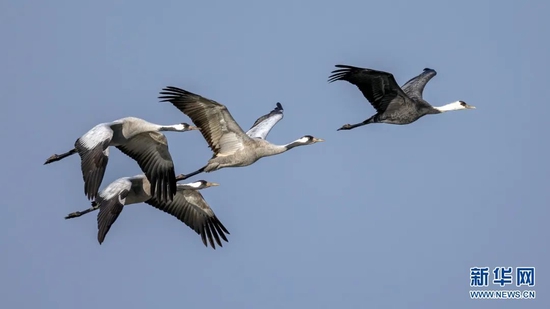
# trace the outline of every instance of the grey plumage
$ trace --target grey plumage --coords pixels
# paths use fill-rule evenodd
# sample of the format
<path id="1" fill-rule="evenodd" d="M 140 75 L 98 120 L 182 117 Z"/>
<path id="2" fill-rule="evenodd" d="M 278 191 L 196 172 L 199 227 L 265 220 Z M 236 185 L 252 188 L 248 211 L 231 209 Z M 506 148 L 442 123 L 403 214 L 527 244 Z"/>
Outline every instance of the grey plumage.
<path id="1" fill-rule="evenodd" d="M 163 200 L 170 200 L 176 191 L 176 184 L 173 161 L 170 155 L 166 138 L 160 131 L 172 131 L 183 132 L 198 129 L 185 123 L 173 125 L 162 125 L 154 124 L 139 118 L 131 117 L 126 117 L 107 123 L 101 123 L 95 126 L 75 141 L 74 149 L 60 155 L 55 154 L 48 158 L 44 164 L 48 164 L 77 153 L 81 156 L 81 169 L 84 182 L 84 191 L 89 200 L 95 199 L 104 176 L 109 156 L 109 146 L 115 146 L 122 152 L 136 161 L 142 170 L 152 182 L 152 194 Z"/>
<path id="2" fill-rule="evenodd" d="M 398 85 L 394 77 L 391 73 L 346 65 L 335 65 L 340 69 L 334 70 L 329 78 L 329 82 L 333 82 L 339 80 L 343 80 L 357 86 L 364 96 L 371 104 L 375 109 L 377 113 L 371 117 L 360 123 L 354 124 L 346 124 L 337 130 L 348 130 L 371 123 L 383 123 L 399 125 L 404 125 L 409 124 L 428 114 L 436 114 L 447 111 L 465 109 L 472 109 L 476 108 L 461 101 L 457 101 L 441 107 L 434 107 L 423 99 L 423 91 L 428 81 L 437 74 L 435 70 L 427 68 L 419 75 L 411 79 L 404 84 L 402 88 Z"/>
<path id="3" fill-rule="evenodd" d="M 261 158 L 282 153 L 297 146 L 310 145 L 324 140 L 308 135 L 286 145 L 273 145 L 261 137 L 268 135 L 269 130 L 257 130 L 262 133 L 255 133 L 256 138 L 251 137 L 246 134 L 234 119 L 228 110 L 227 107 L 215 101 L 176 87 L 166 87 L 160 93 L 161 102 L 169 102 L 190 118 L 196 126 L 200 128 L 201 133 L 207 142 L 214 154 L 205 166 L 194 172 L 184 175 L 184 179 L 204 172 L 209 172 L 228 167 L 244 167 L 252 164 Z M 267 116 L 263 121 L 272 122 L 272 126 L 266 125 L 269 129 L 273 126 L 277 116 L 269 121 Z M 260 125 L 263 120 L 259 119 Z"/>
<path id="4" fill-rule="evenodd" d="M 130 177 L 123 177 L 114 181 L 100 192 L 90 208 L 82 211 L 74 212 L 66 216 L 66 219 L 74 218 L 95 210 L 100 209 L 97 217 L 98 233 L 97 237 L 99 244 L 103 243 L 105 237 L 125 206 L 144 202 L 175 217 L 197 233 L 205 246 L 209 245 L 215 249 L 217 244 L 222 247 L 221 240 L 228 241 L 226 235 L 230 234 L 217 217 L 198 190 L 219 184 L 202 180 L 187 184 L 177 184 L 176 193 L 171 201 L 161 201 L 150 194 L 151 185 L 146 176 L 142 174 Z"/>

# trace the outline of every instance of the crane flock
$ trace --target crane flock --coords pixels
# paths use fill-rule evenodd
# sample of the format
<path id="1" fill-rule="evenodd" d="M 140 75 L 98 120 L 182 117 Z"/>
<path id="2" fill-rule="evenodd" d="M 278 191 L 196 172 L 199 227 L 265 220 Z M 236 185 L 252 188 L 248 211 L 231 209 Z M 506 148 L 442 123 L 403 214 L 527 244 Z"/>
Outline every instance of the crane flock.
<path id="1" fill-rule="evenodd" d="M 102 244 L 108 232 L 126 205 L 142 203 L 148 204 L 175 217 L 197 233 L 205 246 L 215 249 L 217 245 L 222 247 L 222 241 L 228 242 L 227 237 L 230 233 L 217 217 L 202 195 L 199 190 L 219 185 L 216 183 L 200 180 L 184 184 L 178 182 L 203 173 L 207 173 L 229 167 L 244 167 L 255 163 L 261 158 L 280 154 L 299 146 L 312 145 L 325 140 L 311 135 L 305 135 L 287 144 L 275 145 L 266 140 L 270 131 L 283 117 L 283 105 L 278 102 L 273 110 L 257 119 L 246 133 L 234 119 L 226 106 L 213 100 L 177 87 L 169 86 L 161 90 L 159 96 L 160 102 L 169 103 L 191 119 L 194 125 L 184 123 L 169 125 L 159 125 L 134 117 L 128 117 L 96 125 L 75 141 L 74 148 L 64 153 L 51 155 L 44 164 L 49 164 L 78 153 L 80 157 L 85 196 L 91 201 L 91 208 L 67 214 L 66 219 L 79 217 L 87 213 L 97 210 L 98 242 Z M 354 84 L 376 111 L 374 115 L 360 123 L 344 125 L 337 130 L 349 130 L 372 123 L 402 125 L 411 124 L 426 115 L 476 108 L 460 100 L 438 107 L 433 106 L 423 99 L 423 91 L 427 83 L 437 74 L 435 70 L 427 68 L 400 87 L 391 73 L 346 65 L 336 65 L 337 69 L 329 77 L 329 83 L 340 80 Z M 166 136 L 161 131 L 185 132 L 194 130 L 199 131 L 214 154 L 204 166 L 193 172 L 176 175 Z M 114 146 L 137 163 L 143 174 L 117 179 L 99 191 L 107 166 L 110 146 Z"/>

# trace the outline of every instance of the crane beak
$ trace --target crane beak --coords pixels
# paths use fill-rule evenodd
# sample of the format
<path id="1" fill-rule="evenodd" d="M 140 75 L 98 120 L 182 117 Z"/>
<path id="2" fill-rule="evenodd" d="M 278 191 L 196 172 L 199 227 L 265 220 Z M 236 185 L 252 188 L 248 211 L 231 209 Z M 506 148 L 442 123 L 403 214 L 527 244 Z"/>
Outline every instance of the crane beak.
<path id="1" fill-rule="evenodd" d="M 467 109 L 476 109 L 476 107 L 471 105 L 466 104 L 465 107 Z"/>
<path id="2" fill-rule="evenodd" d="M 190 125 L 189 128 L 189 130 L 201 130 L 199 127 Z"/>
<path id="3" fill-rule="evenodd" d="M 321 138 L 314 138 L 313 141 L 316 142 L 324 142 L 325 140 Z"/>
<path id="4" fill-rule="evenodd" d="M 210 187 L 215 186 L 219 186 L 219 184 L 214 182 L 207 182 L 207 186 Z"/>

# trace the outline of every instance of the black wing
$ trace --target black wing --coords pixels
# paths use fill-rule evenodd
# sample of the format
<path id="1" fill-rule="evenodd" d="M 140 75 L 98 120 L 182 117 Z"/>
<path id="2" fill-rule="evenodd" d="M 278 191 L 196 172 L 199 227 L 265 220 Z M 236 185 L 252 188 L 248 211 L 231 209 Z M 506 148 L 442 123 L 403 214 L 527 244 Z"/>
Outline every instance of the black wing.
<path id="1" fill-rule="evenodd" d="M 387 109 L 390 104 L 404 102 L 408 100 L 407 96 L 399 86 L 391 73 L 364 68 L 345 65 L 336 65 L 336 67 L 341 68 L 333 71 L 329 78 L 329 82 L 333 82 L 339 80 L 349 81 L 348 82 L 357 86 L 364 96 L 371 104 L 375 108 L 378 113 L 382 113 Z"/>
<path id="2" fill-rule="evenodd" d="M 422 73 L 406 82 L 402 87 L 403 91 L 412 99 L 423 100 L 423 91 L 426 85 L 437 73 L 434 69 L 425 68 Z"/>
<path id="3" fill-rule="evenodd" d="M 171 202 L 160 202 L 155 197 L 145 202 L 148 204 L 177 218 L 200 235 L 203 243 L 206 247 L 210 243 L 211 247 L 215 249 L 214 239 L 220 247 L 223 247 L 220 238 L 227 242 L 226 234 L 230 234 L 216 216 L 212 210 L 205 201 L 199 191 L 187 189 L 183 189 L 178 186 L 178 191 Z"/>
<path id="4" fill-rule="evenodd" d="M 75 142 L 75 147 L 81 159 L 81 169 L 84 182 L 84 187 L 85 195 L 91 200 L 96 198 L 105 173 L 106 168 L 108 161 L 109 149 L 108 149 L 113 133 L 109 127 L 105 126 L 96 126 L 85 134 Z"/>
<path id="5" fill-rule="evenodd" d="M 177 190 L 173 160 L 170 154 L 166 137 L 162 133 L 156 132 L 146 132 L 138 135 L 132 138 L 124 145 L 117 146 L 118 149 L 136 161 L 145 174 L 151 185 L 151 195 L 156 196 L 159 200 L 168 201 L 172 199 Z"/>
<path id="6" fill-rule="evenodd" d="M 101 245 L 104 240 L 113 223 L 115 222 L 122 211 L 124 206 L 126 197 L 129 193 L 129 189 L 123 189 L 120 193 L 115 195 L 111 198 L 107 199 L 100 197 L 95 201 L 100 204 L 99 208 L 99 212 L 97 217 L 98 229 L 98 236 L 97 234 L 98 241 Z"/>

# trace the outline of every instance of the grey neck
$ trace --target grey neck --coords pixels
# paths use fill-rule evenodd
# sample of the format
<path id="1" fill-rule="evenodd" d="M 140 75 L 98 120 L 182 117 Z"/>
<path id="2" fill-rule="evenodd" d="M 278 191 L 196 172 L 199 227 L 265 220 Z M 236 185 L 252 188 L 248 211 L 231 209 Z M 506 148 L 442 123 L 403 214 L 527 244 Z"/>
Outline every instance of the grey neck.
<path id="1" fill-rule="evenodd" d="M 284 145 L 285 151 L 292 149 L 292 148 L 305 145 L 305 144 L 302 143 L 297 141 L 294 141 L 294 142 Z"/>

